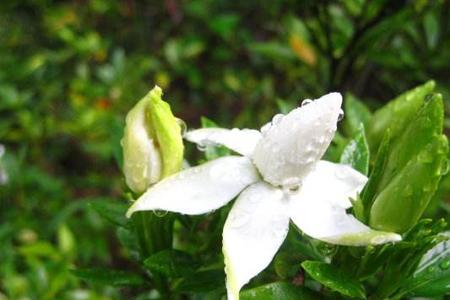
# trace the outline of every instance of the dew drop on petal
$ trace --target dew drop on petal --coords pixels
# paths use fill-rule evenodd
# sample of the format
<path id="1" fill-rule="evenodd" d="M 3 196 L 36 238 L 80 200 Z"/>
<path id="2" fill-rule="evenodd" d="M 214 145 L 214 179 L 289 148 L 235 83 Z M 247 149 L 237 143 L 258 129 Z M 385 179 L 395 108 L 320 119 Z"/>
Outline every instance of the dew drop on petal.
<path id="1" fill-rule="evenodd" d="M 237 214 L 232 217 L 231 222 L 231 227 L 236 229 L 240 228 L 244 226 L 248 223 L 250 218 L 248 214 L 240 213 L 242 214 Z"/>
<path id="2" fill-rule="evenodd" d="M 338 116 L 338 121 L 339 121 L 343 120 L 344 116 L 344 111 L 341 109 Z"/>
<path id="3" fill-rule="evenodd" d="M 313 102 L 314 101 L 310 99 L 306 99 L 301 102 L 301 106 L 304 106 L 309 104 Z"/>
<path id="4" fill-rule="evenodd" d="M 371 244 L 381 244 L 385 242 L 385 237 L 381 235 L 373 237 L 370 241 Z"/>
<path id="5" fill-rule="evenodd" d="M 289 177 L 291 178 L 286 178 L 282 183 L 282 188 L 283 192 L 289 195 L 291 195 L 295 194 L 300 191 L 300 190 L 302 183 L 300 178 L 296 177 Z"/>
<path id="6" fill-rule="evenodd" d="M 284 116 L 283 114 L 276 114 L 272 119 L 272 125 L 276 125 L 280 123 Z"/>
<path id="7" fill-rule="evenodd" d="M 262 134 L 265 134 L 271 129 L 272 125 L 270 122 L 266 124 L 261 127 L 260 130 Z"/>

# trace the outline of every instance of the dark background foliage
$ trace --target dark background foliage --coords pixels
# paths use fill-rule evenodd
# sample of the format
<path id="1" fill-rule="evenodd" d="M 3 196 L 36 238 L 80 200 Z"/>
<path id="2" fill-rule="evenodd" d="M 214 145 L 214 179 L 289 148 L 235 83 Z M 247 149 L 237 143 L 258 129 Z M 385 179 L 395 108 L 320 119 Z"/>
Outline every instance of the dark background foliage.
<path id="1" fill-rule="evenodd" d="M 200 126 L 200 116 L 206 116 L 224 127 L 259 127 L 278 111 L 297 105 L 303 98 L 314 98 L 330 91 L 353 94 L 374 109 L 400 93 L 429 79 L 434 79 L 447 104 L 450 98 L 450 3 L 444 0 L 391 1 L 383 0 L 300 1 L 282 0 L 261 2 L 213 0 L 195 1 L 166 0 L 162 1 L 109 0 L 75 1 L 28 0 L 24 1 L 3 1 L 0 5 L 0 142 L 7 148 L 0 165 L 9 178 L 0 189 L 0 299 L 117 299 L 120 291 L 109 287 L 86 285 L 71 275 L 69 270 L 78 265 L 106 265 L 133 270 L 127 259 L 131 255 L 120 246 L 113 229 L 88 205 L 92 201 L 105 198 L 124 199 L 124 182 L 120 170 L 120 143 L 125 113 L 155 84 L 161 86 L 176 115 L 185 120 L 190 127 Z M 449 180 L 444 180 L 439 196 L 448 198 Z"/>

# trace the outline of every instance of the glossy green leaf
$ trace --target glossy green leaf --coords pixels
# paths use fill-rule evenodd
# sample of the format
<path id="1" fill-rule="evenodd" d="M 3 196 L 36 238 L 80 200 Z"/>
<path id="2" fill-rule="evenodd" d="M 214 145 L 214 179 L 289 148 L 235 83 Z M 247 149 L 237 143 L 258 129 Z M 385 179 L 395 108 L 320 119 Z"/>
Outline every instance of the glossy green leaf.
<path id="1" fill-rule="evenodd" d="M 344 149 L 340 159 L 341 164 L 346 164 L 366 175 L 368 174 L 369 164 L 369 149 L 365 135 L 364 125 L 361 125 L 358 131 L 355 136 L 347 145 Z"/>
<path id="2" fill-rule="evenodd" d="M 114 225 L 125 227 L 129 226 L 128 219 L 124 216 L 128 208 L 127 204 L 119 201 L 103 200 L 98 200 L 96 201 L 91 201 L 89 204 L 95 211 L 108 221 Z"/>
<path id="3" fill-rule="evenodd" d="M 195 273 L 191 274 L 191 276 L 182 279 L 176 284 L 175 289 L 178 292 L 203 292 L 215 290 L 220 288 L 224 288 L 225 274 L 223 270 L 206 270 L 204 271 L 199 271 Z"/>
<path id="4" fill-rule="evenodd" d="M 357 204 L 358 208 L 355 212 L 359 212 L 355 215 L 363 222 L 367 222 L 369 217 L 370 210 L 376 194 L 377 188 L 383 176 L 387 161 L 387 157 L 390 145 L 390 133 L 388 129 L 379 147 L 375 162 L 370 174 L 369 179 L 362 192 L 360 199 L 356 199 Z M 353 204 L 354 208 L 356 206 L 354 202 Z M 361 216 L 361 211 L 363 213 Z"/>
<path id="5" fill-rule="evenodd" d="M 302 266 L 309 275 L 314 279 L 326 287 L 343 295 L 351 297 L 363 299 L 366 298 L 364 288 L 362 284 L 356 280 L 344 273 L 338 268 L 336 266 L 321 262 L 313 261 L 306 261 L 302 263 Z"/>
<path id="6" fill-rule="evenodd" d="M 425 103 L 419 110 L 417 114 L 405 128 L 401 135 L 393 141 L 387 160 L 387 164 L 381 181 L 378 186 L 378 191 L 380 191 L 391 181 L 393 176 L 405 167 L 407 163 L 421 152 L 433 139 L 441 135 L 443 130 L 444 108 L 442 97 L 439 93 L 428 97 Z"/>
<path id="7" fill-rule="evenodd" d="M 271 300 L 275 299 L 292 300 L 312 300 L 317 299 L 317 295 L 316 295 L 311 291 L 303 287 L 298 287 L 291 284 L 287 282 L 276 282 L 256 287 L 256 288 L 245 290 L 240 293 L 240 300 Z"/>
<path id="8" fill-rule="evenodd" d="M 347 136 L 352 137 L 356 135 L 360 131 L 361 123 L 365 128 L 367 127 L 371 117 L 371 112 L 363 102 L 359 100 L 351 93 L 347 93 L 345 96 L 344 107 L 345 115 L 344 122 L 343 127 L 344 125 L 344 130 Z"/>
<path id="9" fill-rule="evenodd" d="M 405 289 L 417 296 L 426 297 L 438 297 L 450 293 L 450 240 L 440 242 L 424 255 L 412 277 L 408 282 Z"/>
<path id="10" fill-rule="evenodd" d="M 295 253 L 292 251 L 280 251 L 273 260 L 273 263 L 276 274 L 281 278 L 284 279 L 294 276 L 298 272 L 300 268 L 298 264 L 300 260 L 299 254 Z"/>
<path id="11" fill-rule="evenodd" d="M 397 97 L 375 112 L 369 123 L 367 130 L 368 136 L 367 136 L 369 144 L 372 150 L 376 150 L 382 139 L 386 131 L 390 129 L 392 138 L 397 137 L 410 122 L 424 102 L 425 96 L 432 92 L 435 86 L 435 81 L 428 81 L 428 82 L 404 93 Z"/>
<path id="12" fill-rule="evenodd" d="M 194 273 L 199 266 L 198 262 L 190 255 L 185 252 L 177 250 L 170 249 L 168 250 L 164 250 L 153 255 L 148 258 L 144 261 L 145 266 L 150 270 L 156 272 L 161 273 L 169 277 L 180 277 Z"/>
<path id="13" fill-rule="evenodd" d="M 96 284 L 116 286 L 141 286 L 145 284 L 145 279 L 139 275 L 135 273 L 128 272 L 116 270 L 106 269 L 99 269 L 82 269 L 72 270 L 72 273 L 77 277 L 81 279 L 90 283 Z"/>
<path id="14" fill-rule="evenodd" d="M 447 171 L 448 142 L 446 136 L 438 136 L 429 144 L 394 177 L 380 193 L 376 196 L 371 209 L 369 222 L 370 226 L 378 230 L 398 232 L 404 232 L 413 226 L 421 216 L 436 189 L 442 174 Z"/>

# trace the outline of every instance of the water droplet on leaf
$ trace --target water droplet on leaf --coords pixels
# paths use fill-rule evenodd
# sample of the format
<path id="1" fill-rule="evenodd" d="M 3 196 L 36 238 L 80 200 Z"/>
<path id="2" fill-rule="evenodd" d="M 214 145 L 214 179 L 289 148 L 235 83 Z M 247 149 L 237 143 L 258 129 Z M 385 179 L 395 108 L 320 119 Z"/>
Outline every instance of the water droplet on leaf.
<path id="1" fill-rule="evenodd" d="M 207 149 L 207 145 L 200 143 L 198 144 L 197 145 L 197 149 L 200 151 L 206 151 Z"/>
<path id="2" fill-rule="evenodd" d="M 163 217 L 167 215 L 168 213 L 168 211 L 156 210 L 155 212 L 154 210 L 154 215 L 158 217 Z"/>

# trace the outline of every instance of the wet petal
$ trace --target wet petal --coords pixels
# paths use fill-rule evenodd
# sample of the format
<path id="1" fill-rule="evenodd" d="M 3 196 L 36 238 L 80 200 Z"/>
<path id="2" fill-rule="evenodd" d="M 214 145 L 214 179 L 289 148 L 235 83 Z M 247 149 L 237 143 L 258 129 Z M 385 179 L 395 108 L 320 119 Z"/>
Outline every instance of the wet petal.
<path id="1" fill-rule="evenodd" d="M 226 265 L 228 300 L 234 300 L 239 299 L 239 291 L 242 286 L 268 266 L 284 240 L 288 231 L 289 219 L 287 211 L 287 202 L 283 201 L 283 193 L 279 190 L 263 182 L 259 182 L 247 188 L 239 197 L 231 210 L 224 227 L 223 236 L 223 249 Z"/>
<path id="2" fill-rule="evenodd" d="M 257 167 L 263 176 L 265 180 L 277 186 L 281 186 L 287 184 L 301 183 L 302 179 L 307 175 L 317 161 L 321 158 L 328 147 L 334 135 L 339 115 L 341 111 L 342 96 L 338 93 L 330 93 L 308 104 L 295 109 L 282 118 L 280 115 L 275 116 L 271 126 L 264 135 L 257 145 L 254 152 L 253 159 Z"/>
<path id="3" fill-rule="evenodd" d="M 137 211 L 152 210 L 162 210 L 194 215 L 209 212 L 226 204 L 242 191 L 245 187 L 259 180 L 257 172 L 249 159 L 245 157 L 233 156 L 227 156 L 209 162 L 202 165 L 184 170 L 165 179 L 156 184 L 146 191 L 131 207 L 127 213 L 128 218 L 133 213 Z"/>
<path id="4" fill-rule="evenodd" d="M 361 246 L 372 244 L 381 244 L 401 240 L 401 236 L 397 234 L 393 233 L 377 231 L 371 229 L 356 219 L 353 215 L 347 214 L 344 208 L 338 205 L 331 205 L 330 203 L 316 199 L 314 194 L 307 193 L 302 190 L 298 194 L 290 196 L 290 216 L 294 223 L 306 234 L 317 239 L 334 244 L 343 245 Z M 327 189 L 326 184 L 321 189 Z"/>
<path id="5" fill-rule="evenodd" d="M 362 190 L 368 179 L 366 176 L 346 165 L 333 163 L 326 161 L 319 161 L 303 181 L 302 192 L 311 196 L 317 201 L 325 201 L 340 206 L 344 208 L 348 208 L 352 206 L 349 198 L 356 199 L 357 194 Z"/>
<path id="6" fill-rule="evenodd" d="M 237 129 L 209 128 L 204 128 L 187 132 L 184 137 L 188 141 L 195 143 L 202 147 L 209 146 L 215 146 L 222 145 L 240 154 L 247 156 L 251 156 L 257 143 L 261 138 L 261 134 L 259 131 L 250 129 Z"/>
<path id="7" fill-rule="evenodd" d="M 149 105 L 149 98 L 145 98 L 136 104 L 134 108 L 127 114 L 123 138 L 121 142 L 123 147 L 124 164 L 123 168 L 126 182 L 130 189 L 137 193 L 142 193 L 152 184 L 156 182 L 160 179 L 162 172 L 162 161 L 160 151 L 155 145 L 155 140 L 150 136 L 148 128 L 149 126 L 146 116 L 147 109 Z"/>

